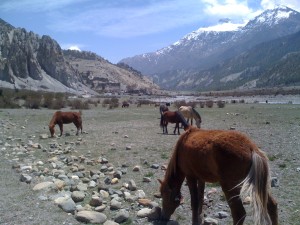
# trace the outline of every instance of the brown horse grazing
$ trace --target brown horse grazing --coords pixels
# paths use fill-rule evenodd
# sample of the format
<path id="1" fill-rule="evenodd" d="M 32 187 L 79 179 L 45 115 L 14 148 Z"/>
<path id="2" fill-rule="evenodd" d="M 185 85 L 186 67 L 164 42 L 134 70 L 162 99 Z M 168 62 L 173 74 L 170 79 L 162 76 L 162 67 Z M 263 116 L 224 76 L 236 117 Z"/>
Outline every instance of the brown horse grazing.
<path id="1" fill-rule="evenodd" d="M 246 213 L 241 200 L 248 195 L 252 199 L 253 213 L 254 217 L 253 224 L 258 225 L 278 225 L 278 221 L 277 204 L 271 195 L 270 190 L 269 171 L 268 160 L 266 156 L 250 139 L 240 132 L 234 131 L 210 130 L 203 130 L 193 127 L 189 127 L 185 133 L 181 135 L 176 145 L 165 175 L 164 181 L 159 180 L 161 184 L 160 188 L 162 199 L 162 204 L 161 219 L 168 220 L 180 203 L 180 199 L 182 198 L 180 190 L 184 180 L 186 177 L 191 196 L 192 220 L 192 225 L 200 225 L 204 194 L 205 182 L 215 183 L 219 182 L 225 195 L 231 211 L 234 225 L 242 225 L 245 219 Z"/>
<path id="2" fill-rule="evenodd" d="M 181 113 L 178 111 L 166 111 L 162 113 L 161 118 L 160 125 L 162 128 L 164 133 L 168 134 L 167 126 L 169 122 L 172 123 L 176 123 L 175 128 L 173 132 L 174 134 L 176 133 L 176 129 L 178 130 L 178 134 L 180 134 L 179 127 L 179 123 L 182 123 L 184 127 L 188 126 L 188 124 Z"/>
<path id="3" fill-rule="evenodd" d="M 52 138 L 54 135 L 55 130 L 54 129 L 55 125 L 58 124 L 60 129 L 60 136 L 62 136 L 63 130 L 63 124 L 75 123 L 73 124 L 77 127 L 77 131 L 76 135 L 78 135 L 80 129 L 82 134 L 82 123 L 81 112 L 68 112 L 56 111 L 53 116 L 49 124 L 49 130 Z"/>

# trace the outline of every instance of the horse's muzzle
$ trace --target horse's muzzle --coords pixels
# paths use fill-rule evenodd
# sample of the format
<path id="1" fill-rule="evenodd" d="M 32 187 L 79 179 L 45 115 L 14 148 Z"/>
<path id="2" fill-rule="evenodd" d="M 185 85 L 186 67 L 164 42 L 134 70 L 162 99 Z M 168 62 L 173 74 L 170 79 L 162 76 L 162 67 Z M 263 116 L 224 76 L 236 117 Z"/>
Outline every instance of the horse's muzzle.
<path id="1" fill-rule="evenodd" d="M 161 211 L 160 220 L 166 221 L 170 220 L 170 214 L 169 216 L 167 215 L 166 214 L 164 210 L 162 209 Z"/>

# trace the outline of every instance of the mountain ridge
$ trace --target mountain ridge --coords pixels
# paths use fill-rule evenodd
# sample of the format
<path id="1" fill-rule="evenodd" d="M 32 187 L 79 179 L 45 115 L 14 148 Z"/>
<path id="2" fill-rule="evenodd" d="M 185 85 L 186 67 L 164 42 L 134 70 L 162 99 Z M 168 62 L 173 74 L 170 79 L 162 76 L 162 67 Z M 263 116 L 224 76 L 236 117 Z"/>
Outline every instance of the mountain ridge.
<path id="1" fill-rule="evenodd" d="M 113 64 L 94 53 L 89 52 L 69 51 L 63 50 L 57 42 L 48 35 L 39 36 L 31 31 L 27 32 L 24 28 L 16 28 L 0 18 L 0 73 L 1 87 L 5 87 L 19 89 L 25 89 L 49 91 L 62 92 L 70 92 L 76 94 L 82 94 L 86 93 L 95 94 L 112 91 L 117 92 L 126 91 L 129 89 L 132 91 L 141 91 L 149 93 L 160 88 L 146 77 L 129 67 L 123 67 Z M 84 63 L 89 64 L 89 68 L 84 66 Z M 88 75 L 93 72 L 93 76 Z"/>
<path id="2" fill-rule="evenodd" d="M 295 33 L 300 30 L 300 13 L 285 6 L 280 6 L 272 10 L 267 10 L 262 13 L 251 20 L 245 25 L 235 30 L 218 32 L 216 31 L 207 31 L 199 29 L 188 34 L 178 41 L 171 45 L 152 53 L 147 53 L 129 58 L 122 59 L 121 61 L 142 72 L 154 78 L 154 80 L 164 88 L 169 89 L 175 89 L 180 90 L 183 86 L 187 89 L 202 89 L 204 85 L 197 87 L 197 82 L 205 76 L 209 77 L 216 66 L 221 65 L 227 60 L 237 56 L 261 43 L 268 42 L 287 35 Z M 201 74 L 202 70 L 205 75 L 200 76 L 198 80 L 190 78 L 196 74 Z M 209 88 L 211 80 L 206 79 L 205 89 Z M 212 71 L 208 70 L 212 67 Z M 189 81 L 192 85 L 188 85 Z M 212 90 L 217 88 L 215 86 Z"/>

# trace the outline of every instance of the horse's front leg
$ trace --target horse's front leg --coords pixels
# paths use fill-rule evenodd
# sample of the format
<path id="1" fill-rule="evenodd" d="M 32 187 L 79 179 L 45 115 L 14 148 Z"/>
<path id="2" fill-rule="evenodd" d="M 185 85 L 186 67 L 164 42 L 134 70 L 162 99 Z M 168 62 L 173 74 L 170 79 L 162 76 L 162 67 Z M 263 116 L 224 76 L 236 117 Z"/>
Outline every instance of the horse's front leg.
<path id="1" fill-rule="evenodd" d="M 204 182 L 198 181 L 198 186 L 197 184 L 197 180 L 193 178 L 189 177 L 187 177 L 187 183 L 190 191 L 191 199 L 192 217 L 192 225 L 200 225 L 202 222 L 200 215 L 202 213 L 202 209 L 204 194 Z"/>
<path id="2" fill-rule="evenodd" d="M 205 182 L 204 182 L 200 180 L 198 180 L 198 195 L 199 205 L 198 214 L 200 217 L 200 225 L 202 222 L 202 213 L 204 200 L 204 196 Z"/>
<path id="3" fill-rule="evenodd" d="M 163 127 L 164 129 L 164 133 L 167 134 L 168 134 L 168 132 L 167 127 L 168 123 L 165 123 Z"/>
<path id="4" fill-rule="evenodd" d="M 59 124 L 60 132 L 60 136 L 62 136 L 63 130 L 63 123 L 59 123 L 58 126 Z"/>
<path id="5" fill-rule="evenodd" d="M 178 131 L 178 136 L 180 134 L 179 129 L 179 123 L 176 123 L 175 128 L 173 133 L 174 133 L 175 136 L 176 132 L 176 128 Z"/>

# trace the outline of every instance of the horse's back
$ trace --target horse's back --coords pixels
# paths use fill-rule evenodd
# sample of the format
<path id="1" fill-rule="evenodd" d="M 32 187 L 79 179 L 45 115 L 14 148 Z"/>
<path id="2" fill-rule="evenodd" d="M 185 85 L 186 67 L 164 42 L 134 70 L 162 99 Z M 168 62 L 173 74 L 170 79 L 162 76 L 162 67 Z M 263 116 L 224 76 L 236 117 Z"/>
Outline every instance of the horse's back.
<path id="1" fill-rule="evenodd" d="M 55 114 L 57 118 L 57 121 L 60 121 L 62 123 L 67 123 L 65 124 L 69 123 L 76 122 L 81 122 L 81 113 L 79 112 L 67 112 L 57 111 Z"/>
<path id="2" fill-rule="evenodd" d="M 198 177 L 208 182 L 215 182 L 228 178 L 233 174 L 237 177 L 243 177 L 249 169 L 251 165 L 251 161 L 252 151 L 256 149 L 256 145 L 249 140 L 245 135 L 235 131 L 230 131 L 212 130 L 208 131 L 192 128 L 192 130 L 183 135 L 188 135 L 182 139 L 181 148 L 178 152 L 179 162 L 182 168 L 187 175 Z"/>
<path id="3" fill-rule="evenodd" d="M 191 106 L 181 106 L 180 108 L 179 106 L 179 110 L 183 115 L 183 116 L 187 117 L 191 117 L 192 116 L 191 113 Z"/>

